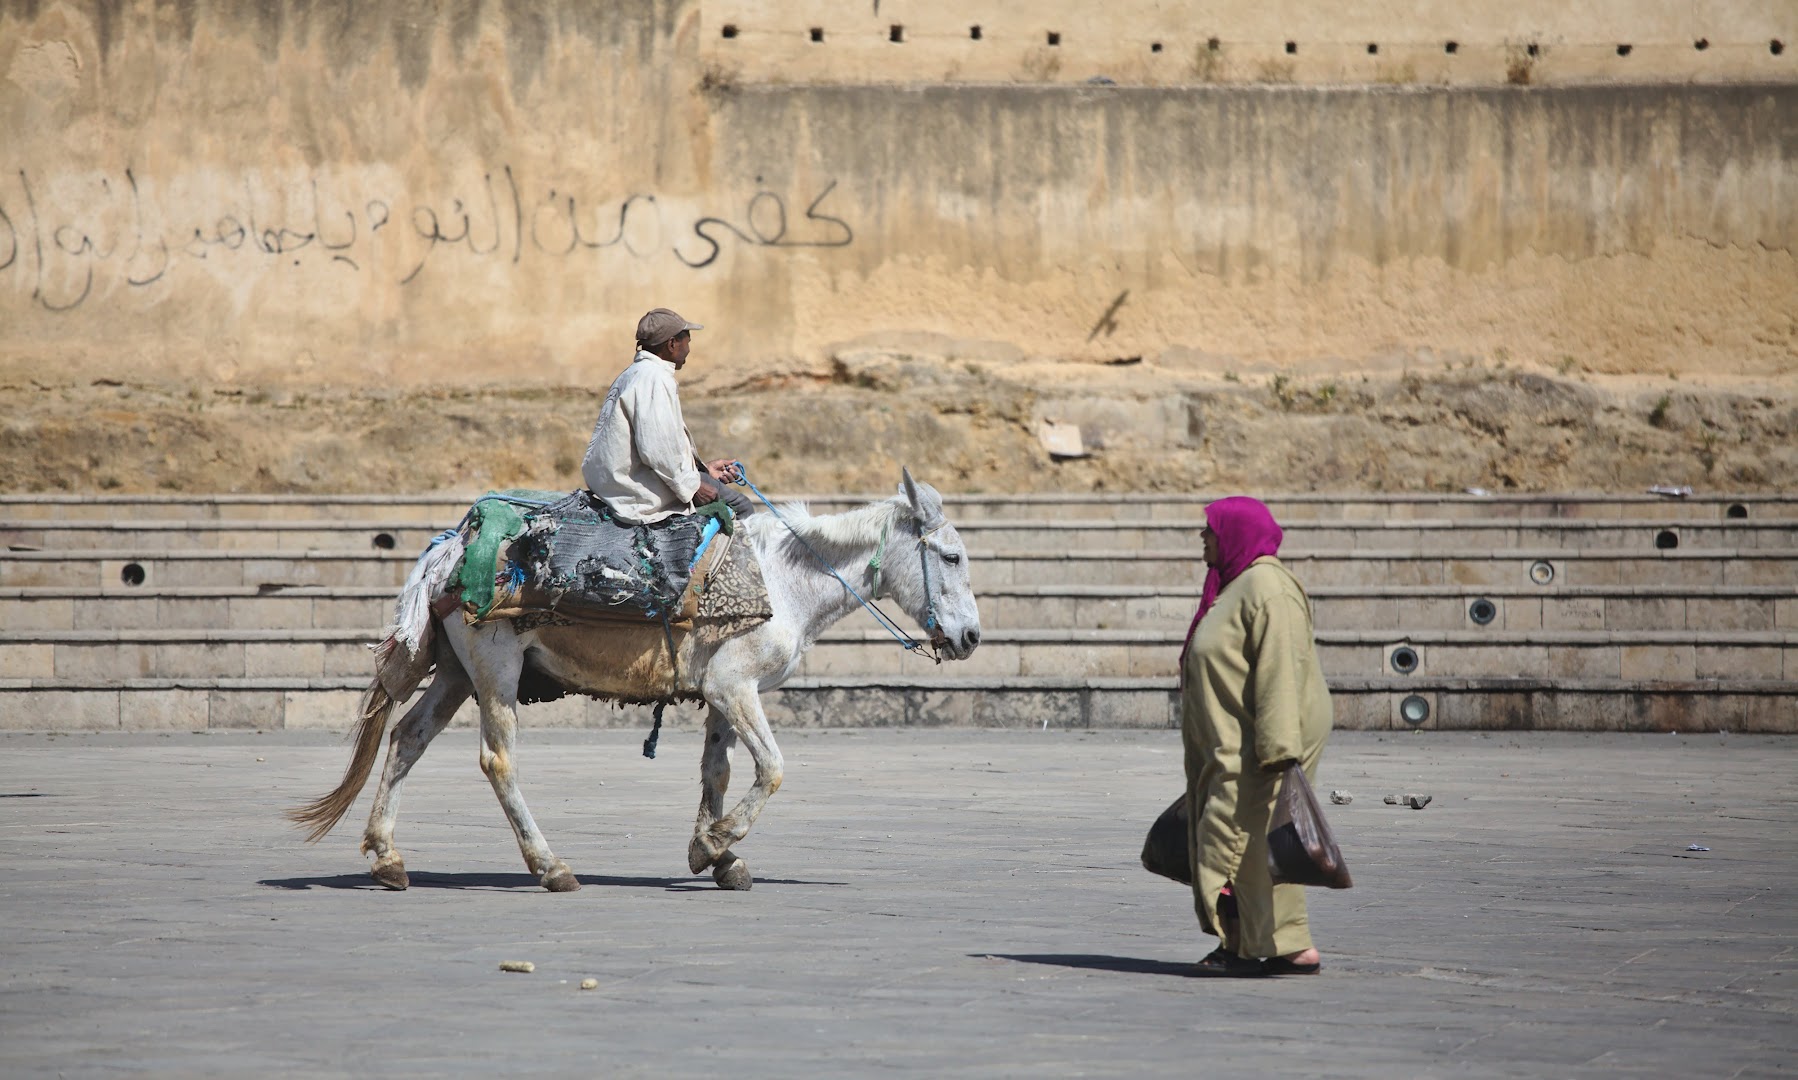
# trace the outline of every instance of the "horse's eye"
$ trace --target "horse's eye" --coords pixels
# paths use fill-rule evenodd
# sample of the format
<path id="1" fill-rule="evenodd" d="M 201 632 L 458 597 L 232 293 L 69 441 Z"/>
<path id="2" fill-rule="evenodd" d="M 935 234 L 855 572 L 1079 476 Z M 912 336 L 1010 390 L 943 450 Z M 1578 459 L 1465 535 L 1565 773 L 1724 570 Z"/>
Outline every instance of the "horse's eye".
<path id="1" fill-rule="evenodd" d="M 945 552 L 942 556 L 944 563 L 953 565 L 961 563 L 961 555 L 957 552 Z"/>

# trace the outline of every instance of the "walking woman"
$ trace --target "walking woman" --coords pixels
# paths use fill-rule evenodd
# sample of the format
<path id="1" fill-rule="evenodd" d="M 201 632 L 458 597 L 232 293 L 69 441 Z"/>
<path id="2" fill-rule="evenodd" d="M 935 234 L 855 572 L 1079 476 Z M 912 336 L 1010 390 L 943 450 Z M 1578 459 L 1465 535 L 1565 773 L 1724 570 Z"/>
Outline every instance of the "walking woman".
<path id="1" fill-rule="evenodd" d="M 1271 882 L 1267 862 L 1267 834 L 1283 767 L 1296 760 L 1313 781 L 1332 722 L 1331 702 L 1318 660 L 1308 596 L 1276 555 L 1284 534 L 1263 502 L 1234 496 L 1207 505 L 1203 544 L 1208 570 L 1201 603 L 1181 655 L 1182 719 L 1195 905 L 1203 929 L 1221 938 L 1219 947 L 1196 965 L 1199 974 L 1234 977 L 1318 973 L 1322 963 L 1310 936 L 1303 888 Z"/>

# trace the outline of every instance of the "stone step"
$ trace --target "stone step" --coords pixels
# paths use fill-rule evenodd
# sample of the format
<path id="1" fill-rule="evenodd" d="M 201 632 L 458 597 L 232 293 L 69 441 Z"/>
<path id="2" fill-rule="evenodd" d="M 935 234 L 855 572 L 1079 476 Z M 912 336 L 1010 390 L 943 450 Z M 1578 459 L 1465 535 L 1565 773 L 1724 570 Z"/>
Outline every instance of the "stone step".
<path id="1" fill-rule="evenodd" d="M 1284 493 L 1260 495 L 1282 523 L 1304 520 L 1399 520 L 1416 518 L 1725 520 L 1798 517 L 1798 494 L 1699 493 L 1681 499 L 1644 494 L 1576 493 L 1477 496 L 1461 494 Z M 480 492 L 378 495 L 257 495 L 201 494 L 120 495 L 0 494 L 0 518 L 89 520 L 166 519 L 253 520 L 361 520 L 379 518 L 417 527 L 454 524 Z M 1234 492 L 1183 494 L 947 494 L 945 500 L 956 522 L 1012 517 L 1114 520 L 1192 519 L 1200 516 L 1203 505 Z M 890 494 L 767 495 L 776 504 L 798 498 L 820 513 L 847 508 Z"/>
<path id="2" fill-rule="evenodd" d="M 1504 678 L 1481 679 L 1337 677 L 1331 687 L 1337 728 L 1348 730 L 1532 730 L 1666 732 L 1798 733 L 1798 682 Z M 1178 727 L 1178 697 L 1167 679 L 1048 676 L 997 681 L 933 673 L 924 677 L 798 677 L 761 699 L 777 737 L 781 731 L 809 727 L 955 726 L 1082 729 Z M 218 678 L 183 679 L 0 679 L 0 729 L 166 731 L 312 729 L 343 731 L 353 726 L 365 678 Z M 650 729 L 651 709 L 572 697 L 520 708 L 520 726 Z M 664 723 L 687 730 L 701 726 L 698 705 L 671 706 Z M 476 723 L 476 709 L 465 704 L 452 726 L 467 728 Z"/>
<path id="3" fill-rule="evenodd" d="M 1354 522 L 1294 521 L 1285 526 L 1286 544 L 1294 549 L 1444 552 L 1468 548 L 1655 551 L 1682 548 L 1798 548 L 1798 517 L 1737 521 L 1597 521 L 1541 519 L 1487 519 Z M 124 519 L 109 521 L 11 519 L 0 521 L 0 547 L 15 551 L 100 549 L 151 552 L 187 550 L 306 551 L 394 551 L 417 555 L 442 528 L 441 524 L 408 524 L 394 519 L 258 521 Z M 959 522 L 958 530 L 969 549 L 995 551 L 1047 547 L 1063 550 L 1197 550 L 1202 516 L 1169 521 L 1024 519 Z"/>
<path id="4" fill-rule="evenodd" d="M 1415 630 L 1406 632 L 1320 629 L 1316 635 L 1324 670 L 1329 676 L 1421 675 L 1438 677 L 1645 678 L 1740 680 L 1798 679 L 1798 632 L 1566 631 Z M 368 632 L 354 629 L 204 630 L 0 630 L 0 678 L 69 679 L 365 676 L 372 672 Z M 939 670 L 963 676 L 999 679 L 1078 673 L 1087 677 L 1174 677 L 1182 630 L 991 630 L 971 658 L 940 670 L 927 656 L 905 650 L 882 629 L 861 629 L 859 620 L 828 631 L 805 657 L 797 673 L 810 676 L 915 676 Z"/>
<path id="5" fill-rule="evenodd" d="M 1607 549 L 1483 549 L 1469 546 L 1447 554 L 1399 550 L 1318 551 L 1288 549 L 1281 557 L 1307 587 L 1458 585 L 1473 587 L 1557 583 L 1565 585 L 1774 586 L 1798 583 L 1798 548 L 1697 548 L 1636 552 Z M 249 551 L 95 549 L 0 552 L 0 587 L 357 586 L 399 588 L 414 562 L 415 552 L 373 550 Z M 1201 584 L 1207 568 L 1192 549 L 1089 551 L 1049 550 L 987 551 L 971 550 L 973 578 L 979 588 L 1038 584 L 1179 587 Z"/>
<path id="6" fill-rule="evenodd" d="M 1682 630 L 1697 631 L 1798 629 L 1798 589 L 1785 587 L 1551 586 L 1397 586 L 1383 587 L 1321 586 L 1310 589 L 1317 626 L 1328 629 L 1416 630 L 1488 627 L 1494 630 Z M 221 631 L 297 628 L 357 630 L 373 637 L 390 617 L 397 589 L 386 587 L 120 587 L 33 587 L 0 589 L 0 626 L 11 630 L 206 629 Z M 982 624 L 987 629 L 1138 629 L 1185 630 L 1202 591 L 1190 586 L 993 586 L 978 590 Z"/>

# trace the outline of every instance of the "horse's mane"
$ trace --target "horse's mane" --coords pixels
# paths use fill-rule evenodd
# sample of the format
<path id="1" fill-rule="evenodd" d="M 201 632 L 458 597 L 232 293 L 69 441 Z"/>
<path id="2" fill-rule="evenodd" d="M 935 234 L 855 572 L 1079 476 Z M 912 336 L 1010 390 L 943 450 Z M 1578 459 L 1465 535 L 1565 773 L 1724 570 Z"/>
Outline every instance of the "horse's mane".
<path id="1" fill-rule="evenodd" d="M 742 522 L 759 541 L 758 546 L 765 559 L 774 558 L 797 567 L 816 567 L 816 561 L 807 544 L 820 556 L 835 563 L 846 557 L 846 550 L 866 543 L 871 533 L 877 535 L 882 525 L 896 526 L 900 518 L 911 513 L 900 495 L 835 514 L 814 517 L 805 503 L 796 501 L 782 504 L 776 508 L 786 524 L 770 513 L 755 514 Z"/>

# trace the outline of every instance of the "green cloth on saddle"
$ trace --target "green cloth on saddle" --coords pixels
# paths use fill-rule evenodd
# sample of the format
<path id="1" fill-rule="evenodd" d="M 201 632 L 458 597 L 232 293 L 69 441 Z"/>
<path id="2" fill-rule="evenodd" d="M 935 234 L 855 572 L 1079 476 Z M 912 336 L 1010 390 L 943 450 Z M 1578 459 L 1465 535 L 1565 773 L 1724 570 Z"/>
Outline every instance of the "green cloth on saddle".
<path id="1" fill-rule="evenodd" d="M 536 505 L 521 506 L 505 500 L 518 499 L 530 504 L 546 504 L 565 497 L 567 493 L 522 489 L 508 489 L 497 492 L 489 492 L 477 499 L 469 512 L 469 525 L 473 535 L 466 541 L 462 563 L 454 580 L 460 587 L 463 604 L 473 608 L 477 618 L 485 616 L 492 607 L 495 599 L 495 582 L 500 549 L 525 529 L 524 513 Z"/>
<path id="2" fill-rule="evenodd" d="M 708 503 L 696 506 L 693 511 L 695 515 L 715 518 L 719 522 L 721 532 L 728 536 L 734 535 L 734 513 L 723 499 L 719 498 Z"/>

